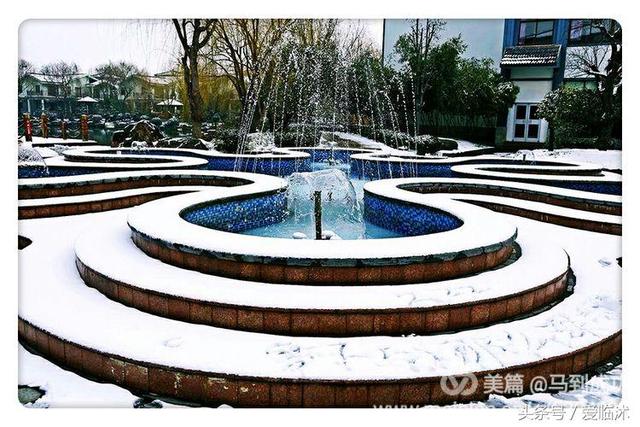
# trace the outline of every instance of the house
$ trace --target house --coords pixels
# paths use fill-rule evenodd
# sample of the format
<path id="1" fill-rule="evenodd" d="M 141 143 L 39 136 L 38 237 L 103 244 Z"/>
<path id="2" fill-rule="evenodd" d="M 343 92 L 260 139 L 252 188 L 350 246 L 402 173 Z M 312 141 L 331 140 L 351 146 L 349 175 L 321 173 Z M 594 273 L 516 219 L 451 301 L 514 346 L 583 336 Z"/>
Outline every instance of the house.
<path id="1" fill-rule="evenodd" d="M 548 123 L 537 116 L 538 106 L 547 93 L 563 85 L 569 85 L 579 87 L 596 87 L 592 78 L 576 70 L 571 63 L 576 54 L 588 48 L 592 54 L 600 55 L 601 65 L 604 67 L 609 49 L 598 29 L 593 24 L 593 20 L 584 19 L 507 19 L 504 26 L 503 45 L 503 52 L 500 64 L 503 76 L 516 84 L 520 89 L 515 103 L 509 110 L 506 120 L 506 143 L 533 144 L 546 142 L 548 135 Z M 614 20 L 606 20 L 605 24 L 609 26 L 618 25 Z"/>
<path id="2" fill-rule="evenodd" d="M 130 111 L 153 111 L 158 104 L 164 102 L 162 105 L 175 105 L 175 101 L 178 96 L 177 85 L 179 76 L 173 71 L 168 71 L 151 75 L 141 75 L 134 79 L 130 87 L 126 88 L 122 88 L 117 98 L 126 102 Z"/>
<path id="3" fill-rule="evenodd" d="M 167 105 L 171 105 L 175 107 L 177 95 L 177 75 L 173 71 L 151 75 L 142 75 L 136 76 L 124 87 L 119 87 L 92 74 L 76 74 L 67 78 L 45 75 L 41 73 L 32 73 L 23 80 L 18 96 L 19 113 L 28 112 L 35 116 L 40 115 L 43 111 L 58 112 L 66 108 L 73 109 L 79 98 L 90 97 L 102 102 L 117 100 L 127 105 L 127 109 L 132 112 L 148 112 L 153 111 L 158 103 L 165 101 Z"/>
<path id="4" fill-rule="evenodd" d="M 34 115 L 38 115 L 44 111 L 59 111 L 63 109 L 65 104 L 80 98 L 89 96 L 97 98 L 101 95 L 100 82 L 96 77 L 86 74 L 77 74 L 66 78 L 46 75 L 39 73 L 32 73 L 24 79 L 22 86 L 18 95 L 19 109 L 20 112 L 28 112 Z"/>

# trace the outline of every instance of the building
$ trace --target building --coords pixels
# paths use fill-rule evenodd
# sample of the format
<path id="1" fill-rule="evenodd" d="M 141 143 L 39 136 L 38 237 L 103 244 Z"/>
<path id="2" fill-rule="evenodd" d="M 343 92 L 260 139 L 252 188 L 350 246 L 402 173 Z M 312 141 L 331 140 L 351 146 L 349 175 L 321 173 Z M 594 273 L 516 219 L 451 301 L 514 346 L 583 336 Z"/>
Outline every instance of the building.
<path id="1" fill-rule="evenodd" d="M 101 91 L 98 79 L 93 76 L 86 74 L 78 74 L 65 79 L 54 76 L 50 76 L 39 73 L 32 73 L 24 79 L 18 95 L 19 109 L 19 113 L 28 112 L 37 115 L 44 111 L 55 111 L 62 110 L 64 103 L 73 100 L 84 97 L 100 97 Z M 66 93 L 62 86 L 68 86 Z"/>
<path id="2" fill-rule="evenodd" d="M 119 101 L 125 104 L 128 111 L 135 112 L 148 112 L 153 111 L 159 103 L 175 105 L 177 96 L 177 75 L 173 72 L 165 72 L 152 75 L 144 75 L 136 76 L 124 87 L 117 87 L 96 75 L 88 74 L 77 74 L 67 78 L 63 78 L 36 73 L 29 74 L 23 81 L 18 95 L 19 113 L 27 112 L 37 116 L 43 112 L 60 112 L 65 108 L 74 110 L 79 98 L 90 97 L 98 101 L 98 105 L 113 105 L 113 101 Z"/>
<path id="3" fill-rule="evenodd" d="M 504 23 L 503 52 L 500 64 L 503 75 L 517 85 L 520 89 L 516 102 L 509 110 L 506 120 L 506 141 L 514 143 L 536 144 L 546 142 L 548 135 L 548 123 L 537 115 L 538 106 L 547 93 L 563 85 L 570 85 L 580 87 L 596 87 L 592 78 L 578 71 L 571 63 L 576 54 L 587 49 L 594 55 L 600 55 L 602 68 L 606 65 L 606 61 L 609 50 L 599 30 L 593 26 L 592 19 L 537 19 L 533 20 L 509 19 Z M 618 25 L 614 20 L 605 20 L 606 25 L 611 26 Z"/>

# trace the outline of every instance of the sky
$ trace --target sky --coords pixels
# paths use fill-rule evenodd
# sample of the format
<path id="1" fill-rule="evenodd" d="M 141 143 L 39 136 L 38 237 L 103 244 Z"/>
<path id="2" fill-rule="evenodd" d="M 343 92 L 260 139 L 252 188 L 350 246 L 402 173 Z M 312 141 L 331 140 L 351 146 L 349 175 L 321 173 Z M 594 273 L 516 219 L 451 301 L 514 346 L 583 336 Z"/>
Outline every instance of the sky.
<path id="1" fill-rule="evenodd" d="M 168 70 L 177 62 L 178 48 L 177 39 L 168 20 L 135 20 L 27 20 L 20 26 L 19 49 L 19 57 L 27 60 L 39 67 L 45 64 L 62 60 L 77 63 L 82 72 L 91 72 L 96 66 L 106 62 L 124 60 L 135 64 L 152 74 Z M 490 57 L 497 63 L 500 57 L 502 46 L 502 20 L 448 20 L 441 40 L 461 34 L 468 45 L 467 56 Z M 387 20 L 385 53 L 391 52 L 398 36 L 409 30 L 414 20 Z M 364 26 L 370 38 L 378 48 L 382 48 L 383 30 L 383 20 L 363 20 L 356 22 Z"/>
<path id="2" fill-rule="evenodd" d="M 501 58 L 503 34 L 504 20 L 498 19 L 455 19 L 451 20 L 446 20 L 446 24 L 440 36 L 441 42 L 447 39 L 461 35 L 467 47 L 467 49 L 463 56 L 480 58 L 487 57 L 491 58 L 497 68 Z M 412 25 L 415 25 L 415 19 L 393 19 L 386 21 L 386 30 L 384 47 L 385 55 L 389 65 L 396 63 L 393 53 L 395 43 L 399 36 L 409 31 Z"/>
<path id="3" fill-rule="evenodd" d="M 152 74 L 169 70 L 178 60 L 178 41 L 170 22 L 166 20 L 135 20 L 30 20 L 23 23 L 20 28 L 19 41 L 19 57 L 29 61 L 38 67 L 48 63 L 60 61 L 75 62 L 82 72 L 91 72 L 96 66 L 107 62 L 124 60 L 132 63 Z M 362 20 L 358 23 L 363 25 L 377 47 L 381 49 L 383 27 L 382 20 Z"/>

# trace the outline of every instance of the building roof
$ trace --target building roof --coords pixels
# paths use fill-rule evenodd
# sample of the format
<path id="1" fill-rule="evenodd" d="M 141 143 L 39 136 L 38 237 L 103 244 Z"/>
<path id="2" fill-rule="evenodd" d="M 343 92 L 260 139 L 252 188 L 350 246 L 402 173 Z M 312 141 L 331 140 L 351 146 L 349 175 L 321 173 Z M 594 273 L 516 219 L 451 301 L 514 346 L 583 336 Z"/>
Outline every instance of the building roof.
<path id="1" fill-rule="evenodd" d="M 561 47 L 560 45 L 528 45 L 526 46 L 515 46 L 505 48 L 500 65 L 504 67 L 507 66 L 549 66 L 553 67 L 557 66 Z"/>
<path id="2" fill-rule="evenodd" d="M 168 99 L 157 103 L 156 105 L 159 106 L 182 106 L 184 105 L 180 102 L 174 99 Z"/>

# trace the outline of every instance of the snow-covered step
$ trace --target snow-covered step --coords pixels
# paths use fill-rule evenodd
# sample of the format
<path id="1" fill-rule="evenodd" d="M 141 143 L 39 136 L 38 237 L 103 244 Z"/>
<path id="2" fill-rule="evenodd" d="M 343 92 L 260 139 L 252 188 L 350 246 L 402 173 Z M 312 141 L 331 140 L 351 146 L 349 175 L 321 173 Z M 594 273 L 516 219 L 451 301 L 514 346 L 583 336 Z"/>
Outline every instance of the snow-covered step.
<path id="1" fill-rule="evenodd" d="M 159 170 L 155 171 L 142 171 L 114 172 L 86 175 L 25 179 L 19 180 L 19 217 L 24 219 L 89 213 L 129 207 L 162 197 L 203 190 L 214 186 L 222 188 L 243 185 L 253 189 L 250 185 L 257 179 L 275 189 L 282 189 L 286 187 L 286 181 L 280 178 L 248 173 L 216 171 L 200 171 Z"/>
<path id="2" fill-rule="evenodd" d="M 378 192 L 383 190 L 394 192 L 396 188 L 422 193 L 455 193 L 476 194 L 505 197 L 522 200 L 526 200 L 591 212 L 603 213 L 613 215 L 621 215 L 622 207 L 622 197 L 618 195 L 596 193 L 573 189 L 538 184 L 501 180 L 496 180 L 461 178 L 399 178 L 392 181 L 384 180 L 367 183 L 367 189 Z"/>
<path id="3" fill-rule="evenodd" d="M 375 181 L 365 185 L 365 194 L 396 198 L 405 193 L 428 195 L 434 200 L 443 199 L 453 199 L 474 204 L 498 211 L 574 228 L 620 235 L 622 226 L 621 209 L 622 201 L 620 196 L 594 193 L 534 184 L 503 181 L 475 180 L 464 178 L 407 178 Z"/>
<path id="4" fill-rule="evenodd" d="M 525 385 L 534 375 L 581 373 L 620 351 L 620 269 L 614 261 L 620 254 L 619 237 L 587 232 L 511 217 L 523 235 L 538 236 L 567 250 L 578 281 L 574 293 L 552 308 L 529 318 L 468 331 L 433 336 L 322 338 L 281 336 L 231 330 L 182 322 L 151 315 L 110 300 L 84 284 L 74 265 L 74 242 L 84 229 L 126 221 L 127 210 L 96 214 L 22 221 L 20 233 L 34 241 L 21 252 L 21 273 L 20 336 L 23 341 L 51 359 L 77 372 L 117 384 L 139 393 L 152 393 L 209 405 L 227 403 L 237 406 L 369 406 L 373 404 L 423 404 L 482 398 L 482 385 L 468 396 L 448 396 L 439 386 L 442 375 L 521 373 Z"/>
<path id="5" fill-rule="evenodd" d="M 473 178 L 506 180 L 547 185 L 570 188 L 592 192 L 617 195 L 621 194 L 622 175 L 606 171 L 602 171 L 600 167 L 592 167 L 580 165 L 574 167 L 556 166 L 520 165 L 489 165 L 480 163 L 451 166 L 451 171 L 459 176 Z"/>
<path id="6" fill-rule="evenodd" d="M 531 236 L 518 236 L 520 257 L 508 265 L 470 277 L 426 284 L 358 287 L 330 286 L 316 287 L 250 282 L 200 273 L 175 267 L 146 256 L 131 242 L 130 231 L 123 223 L 112 223 L 84 232 L 76 242 L 75 251 L 78 268 L 85 282 L 114 300 L 159 316 L 222 327 L 292 335 L 352 335 L 428 333 L 473 327 L 505 320 L 530 313 L 565 296 L 569 264 L 567 255 L 561 248 Z"/>
<path id="7" fill-rule="evenodd" d="M 364 285 L 418 283 L 449 279 L 480 272 L 502 264 L 511 254 L 517 230 L 509 221 L 499 220 L 488 210 L 454 200 L 406 191 L 397 190 L 388 200 L 421 207 L 456 218 L 460 225 L 445 232 L 386 239 L 352 240 L 298 240 L 253 236 L 204 227 L 187 221 L 182 216 L 192 208 L 204 208 L 227 202 L 273 194 L 274 188 L 257 179 L 255 184 L 222 189 L 214 188 L 197 193 L 191 193 L 146 203 L 131 211 L 128 221 L 135 244 L 150 256 L 180 267 L 226 277 L 263 282 L 314 285 Z M 216 212 L 217 219 L 227 225 L 241 219 L 232 203 L 228 209 Z M 258 199 L 251 208 L 254 216 L 268 216 L 274 212 L 261 212 L 272 207 L 271 201 L 266 199 L 261 205 Z M 401 218 L 406 211 L 399 206 L 396 214 Z"/>
<path id="8" fill-rule="evenodd" d="M 453 194 L 447 195 L 461 201 L 465 201 L 497 211 L 512 214 L 568 227 L 619 235 L 622 235 L 622 217 L 617 215 L 611 215 L 591 212 L 550 205 L 543 203 L 496 196 L 488 196 L 465 194 Z"/>

